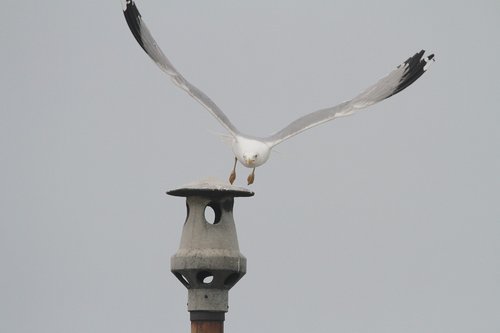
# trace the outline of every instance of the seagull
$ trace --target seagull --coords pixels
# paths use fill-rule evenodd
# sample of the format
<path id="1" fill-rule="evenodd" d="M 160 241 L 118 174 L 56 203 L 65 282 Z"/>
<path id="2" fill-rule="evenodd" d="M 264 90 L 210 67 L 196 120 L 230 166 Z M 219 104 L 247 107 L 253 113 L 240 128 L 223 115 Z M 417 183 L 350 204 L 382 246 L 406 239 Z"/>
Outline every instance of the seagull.
<path id="1" fill-rule="evenodd" d="M 434 54 L 425 56 L 425 49 L 418 52 L 377 82 L 352 99 L 341 103 L 335 106 L 319 110 L 300 117 L 282 129 L 267 137 L 260 137 L 244 134 L 237 129 L 219 107 L 204 93 L 185 79 L 175 68 L 162 51 L 152 36 L 144 22 L 133 0 L 122 0 L 124 16 L 132 33 L 139 44 L 151 59 L 158 65 L 161 70 L 170 76 L 171 80 L 208 110 L 222 125 L 230 134 L 233 152 L 235 156 L 234 164 L 229 177 L 229 181 L 232 185 L 236 178 L 236 168 L 238 160 L 243 166 L 253 169 L 247 179 L 248 185 L 253 184 L 255 177 L 255 168 L 261 166 L 268 160 L 273 147 L 294 136 L 313 127 L 334 119 L 350 115 L 357 111 L 365 108 L 381 101 L 398 93 L 416 81 L 428 68 L 430 64 L 434 59 Z"/>

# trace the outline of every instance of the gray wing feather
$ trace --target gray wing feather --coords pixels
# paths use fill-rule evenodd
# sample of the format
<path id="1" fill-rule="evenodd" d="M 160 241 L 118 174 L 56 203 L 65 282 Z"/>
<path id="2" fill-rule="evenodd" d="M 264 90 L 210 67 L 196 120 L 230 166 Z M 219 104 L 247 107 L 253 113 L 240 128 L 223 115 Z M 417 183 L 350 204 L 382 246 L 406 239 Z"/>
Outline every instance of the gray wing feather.
<path id="1" fill-rule="evenodd" d="M 422 75 L 427 70 L 428 64 L 435 56 L 432 54 L 424 58 L 425 51 L 423 50 L 411 57 L 379 81 L 351 100 L 347 101 L 335 106 L 317 111 L 306 115 L 294 121 L 281 130 L 264 139 L 269 145 L 274 146 L 293 136 L 298 134 L 308 129 L 339 117 L 347 116 L 353 113 L 383 100 L 401 91 L 410 85 Z"/>
<path id="2" fill-rule="evenodd" d="M 141 16 L 135 4 L 132 0 L 122 0 L 124 15 L 131 31 L 137 41 L 143 49 L 149 56 L 159 67 L 163 71 L 170 76 L 173 82 L 178 86 L 185 91 L 202 105 L 235 137 L 239 132 L 222 111 L 211 99 L 200 90 L 187 81 L 174 67 L 164 54 L 152 36 L 149 30 L 143 21 Z"/>

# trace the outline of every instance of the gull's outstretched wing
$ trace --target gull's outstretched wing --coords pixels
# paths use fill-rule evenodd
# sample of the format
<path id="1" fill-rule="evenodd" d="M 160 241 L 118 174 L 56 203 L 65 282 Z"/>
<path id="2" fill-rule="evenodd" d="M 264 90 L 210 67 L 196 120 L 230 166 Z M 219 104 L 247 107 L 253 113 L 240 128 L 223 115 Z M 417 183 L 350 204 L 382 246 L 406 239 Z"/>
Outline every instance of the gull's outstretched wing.
<path id="1" fill-rule="evenodd" d="M 133 0 L 122 0 L 124 15 L 131 31 L 137 41 L 144 50 L 150 57 L 163 71 L 169 75 L 175 84 L 184 90 L 206 108 L 232 135 L 236 136 L 239 132 L 220 109 L 210 98 L 197 88 L 190 83 L 177 71 L 164 54 L 152 36 L 149 30 L 143 21 L 141 16 Z"/>
<path id="2" fill-rule="evenodd" d="M 429 62 L 434 59 L 434 54 L 424 57 L 425 50 L 422 50 L 411 57 L 386 76 L 357 96 L 351 100 L 342 103 L 336 106 L 317 111 L 304 116 L 290 123 L 287 127 L 264 139 L 269 145 L 274 146 L 295 135 L 315 126 L 334 119 L 340 117 L 349 115 L 359 110 L 381 101 L 401 91 L 410 85 L 420 77 L 427 69 Z"/>

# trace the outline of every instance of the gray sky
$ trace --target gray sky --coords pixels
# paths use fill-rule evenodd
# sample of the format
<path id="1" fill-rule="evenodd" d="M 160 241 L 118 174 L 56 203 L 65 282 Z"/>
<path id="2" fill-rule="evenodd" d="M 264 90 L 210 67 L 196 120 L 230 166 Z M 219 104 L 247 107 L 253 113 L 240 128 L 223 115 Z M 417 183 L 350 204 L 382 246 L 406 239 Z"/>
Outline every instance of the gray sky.
<path id="1" fill-rule="evenodd" d="M 248 260 L 248 273 L 230 293 L 230 311 L 225 320 L 227 332 L 500 332 L 500 291 L 500 135 L 498 130 L 500 95 L 500 3 L 496 1 L 303 1 L 137 0 L 137 4 L 147 24 L 171 61 L 189 80 L 207 93 L 243 132 L 264 135 L 279 129 L 298 116 L 351 98 L 422 48 L 436 53 L 437 62 L 409 89 L 363 112 L 314 128 L 280 145 L 267 164 L 256 170 L 255 197 L 236 199 L 235 214 L 241 250 Z M 119 1 L 33 1 L 4 0 L 0 16 L 1 64 L 0 153 L 0 331 L 13 333 L 50 332 L 189 332 L 186 291 L 170 272 L 169 258 L 178 248 L 185 211 L 184 199 L 165 196 L 167 189 L 210 176 L 226 180 L 233 162 L 231 150 L 214 134 L 225 131 L 203 108 L 172 84 L 139 47 L 126 26 Z M 242 186 L 249 171 L 239 166 L 237 184 Z"/>

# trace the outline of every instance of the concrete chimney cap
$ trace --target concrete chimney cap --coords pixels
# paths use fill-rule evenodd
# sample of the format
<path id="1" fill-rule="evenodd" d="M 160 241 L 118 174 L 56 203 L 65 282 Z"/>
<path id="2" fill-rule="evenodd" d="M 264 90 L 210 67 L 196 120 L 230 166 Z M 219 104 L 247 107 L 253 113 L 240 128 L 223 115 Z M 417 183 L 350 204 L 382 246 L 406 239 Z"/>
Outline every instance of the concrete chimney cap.
<path id="1" fill-rule="evenodd" d="M 254 192 L 242 187 L 234 186 L 222 181 L 210 178 L 205 180 L 193 182 L 175 189 L 171 190 L 166 193 L 169 195 L 182 197 L 199 196 L 206 196 L 210 197 L 215 196 L 220 197 L 220 196 L 243 197 L 249 197 L 254 195 Z"/>

